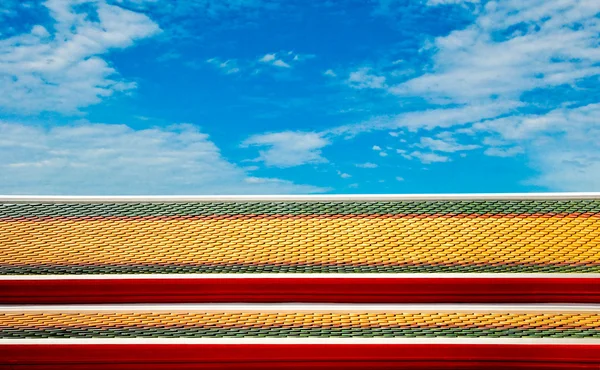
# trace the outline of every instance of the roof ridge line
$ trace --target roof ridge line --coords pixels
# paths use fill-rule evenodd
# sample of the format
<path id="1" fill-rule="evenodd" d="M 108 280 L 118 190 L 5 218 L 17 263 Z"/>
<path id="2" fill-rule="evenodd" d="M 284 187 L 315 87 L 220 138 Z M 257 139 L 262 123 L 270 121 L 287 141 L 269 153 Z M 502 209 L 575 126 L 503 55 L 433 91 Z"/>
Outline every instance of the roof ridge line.
<path id="1" fill-rule="evenodd" d="M 328 201 L 345 202 L 368 201 L 433 201 L 456 200 L 582 200 L 600 199 L 600 192 L 541 192 L 537 193 L 459 193 L 437 194 L 339 194 L 317 195 L 156 195 L 150 196 L 142 195 L 130 196 L 126 195 L 96 196 L 34 195 L 0 195 L 0 203 L 100 203 L 107 202 L 128 203 L 132 202 L 155 203 L 215 202 L 276 202 L 280 201 L 297 202 L 317 202 Z"/>

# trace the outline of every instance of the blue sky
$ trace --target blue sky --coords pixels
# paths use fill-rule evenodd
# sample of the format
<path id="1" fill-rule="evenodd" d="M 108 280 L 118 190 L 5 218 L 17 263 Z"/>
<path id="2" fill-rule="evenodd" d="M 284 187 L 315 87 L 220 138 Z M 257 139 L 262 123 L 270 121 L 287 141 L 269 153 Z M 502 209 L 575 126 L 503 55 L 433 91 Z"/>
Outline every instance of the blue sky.
<path id="1" fill-rule="evenodd" d="M 2 0 L 0 14 L 0 194 L 232 194 L 285 193 L 431 193 L 561 191 L 600 191 L 600 0 L 363 0 L 331 1 L 257 0 L 54 0 L 38 1 Z"/>

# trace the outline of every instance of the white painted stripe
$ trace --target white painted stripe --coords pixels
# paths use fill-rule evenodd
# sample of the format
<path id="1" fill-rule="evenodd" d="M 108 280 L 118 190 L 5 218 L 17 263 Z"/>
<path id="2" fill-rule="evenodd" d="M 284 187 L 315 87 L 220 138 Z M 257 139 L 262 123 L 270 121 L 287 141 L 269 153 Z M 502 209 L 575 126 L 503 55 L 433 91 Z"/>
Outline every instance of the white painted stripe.
<path id="1" fill-rule="evenodd" d="M 0 305 L 0 313 L 18 312 L 25 313 L 40 312 L 44 313 L 91 312 L 167 312 L 171 313 L 182 312 L 296 312 L 397 312 L 407 313 L 414 312 L 422 313 L 433 312 L 474 313 L 478 312 L 489 313 L 600 313 L 600 304 L 308 304 L 286 303 L 264 304 L 230 304 L 105 304 L 83 305 Z"/>
<path id="2" fill-rule="evenodd" d="M 570 279 L 575 278 L 600 279 L 600 273 L 246 273 L 204 274 L 109 274 L 87 275 L 10 275 L 0 276 L 0 281 L 5 280 L 84 280 L 103 280 L 116 279 L 123 280 L 166 279 L 328 279 L 332 278 L 355 279 L 388 279 L 392 278 L 397 279 L 427 278 L 432 279 L 454 278 L 475 279 L 480 278 L 484 279 L 495 278 L 499 279 L 506 278 L 553 278 Z"/>
<path id="3" fill-rule="evenodd" d="M 562 193 L 490 193 L 468 194 L 347 194 L 311 195 L 204 195 L 158 196 L 57 196 L 51 195 L 47 196 L 39 195 L 28 196 L 20 195 L 0 195 L 0 203 L 22 203 L 33 202 L 56 203 L 80 203 L 117 202 L 235 202 L 248 201 L 259 202 L 282 201 L 303 201 L 307 202 L 314 201 L 376 201 L 443 200 L 545 200 L 594 199 L 600 199 L 600 192 L 564 192 Z"/>
<path id="4" fill-rule="evenodd" d="M 0 345 L 74 344 L 81 345 L 114 344 L 134 345 L 147 344 L 225 344 L 229 345 L 252 344 L 292 344 L 317 345 L 352 344 L 376 345 L 381 344 L 508 344 L 520 344 L 524 345 L 543 344 L 600 345 L 600 338 L 476 338 L 446 338 L 442 337 L 432 338 L 297 338 L 284 337 L 280 338 L 111 338 L 86 338 L 18 339 L 0 339 Z"/>

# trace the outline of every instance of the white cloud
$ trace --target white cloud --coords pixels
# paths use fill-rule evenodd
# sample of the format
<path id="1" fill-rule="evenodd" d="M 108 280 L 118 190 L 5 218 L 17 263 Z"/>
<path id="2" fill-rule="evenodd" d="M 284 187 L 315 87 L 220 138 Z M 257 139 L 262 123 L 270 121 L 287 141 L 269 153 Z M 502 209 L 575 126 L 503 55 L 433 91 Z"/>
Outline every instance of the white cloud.
<path id="1" fill-rule="evenodd" d="M 600 72 L 600 2 L 593 0 L 515 0 L 489 1 L 429 0 L 427 5 L 471 4 L 476 18 L 472 25 L 435 39 L 423 47 L 422 56 L 431 55 L 431 60 L 425 74 L 395 85 L 389 79 L 376 84 L 383 89 L 400 97 L 421 97 L 440 107 L 394 115 L 377 117 L 362 123 L 332 128 L 329 133 L 349 136 L 364 132 L 406 127 L 411 132 L 438 129 L 468 133 L 494 132 L 502 145 L 481 142 L 487 156 L 512 156 L 525 152 L 532 168 L 541 173 L 532 183 L 558 190 L 599 190 L 597 162 L 600 148 L 588 138 L 598 138 L 598 112 L 596 104 L 574 109 L 573 95 L 556 93 L 550 89 L 559 88 L 576 92 L 586 88 L 591 99 L 599 91 L 589 84 L 583 85 L 582 81 L 596 83 Z M 448 157 L 417 151 L 403 156 L 431 162 L 450 161 Z M 441 151 L 458 148 L 436 141 L 420 144 Z M 543 114 L 523 114 L 533 108 L 539 111 L 550 104 L 560 108 Z M 586 101 L 597 103 L 599 99 Z"/>
<path id="2" fill-rule="evenodd" d="M 243 193 L 300 193 L 319 192 L 328 190 L 308 185 L 297 185 L 285 180 L 250 176 L 242 169 L 226 160 L 212 141 L 194 125 L 176 125 L 171 127 L 136 130 L 124 125 L 110 125 L 86 123 L 49 128 L 5 122 L 0 122 L 0 169 L 4 175 L 0 185 L 0 193 L 11 194 L 210 194 Z"/>
<path id="3" fill-rule="evenodd" d="M 271 133 L 256 135 L 249 138 L 242 143 L 243 147 L 255 146 L 268 148 L 265 150 L 259 150 L 259 157 L 255 160 L 264 162 L 267 166 L 280 167 L 289 167 L 312 163 L 322 163 L 328 161 L 321 156 L 321 149 L 330 144 L 321 134 L 313 132 L 297 132 L 287 131 L 285 132 Z"/>
<path id="4" fill-rule="evenodd" d="M 561 108 L 553 110 L 545 114 L 537 115 L 512 116 L 486 121 L 473 125 L 473 130 L 478 131 L 495 132 L 505 141 L 512 141 L 523 142 L 552 137 L 552 135 L 561 135 L 561 140 L 572 141 L 585 141 L 589 139 L 591 135 L 597 135 L 600 127 L 600 122 L 597 117 L 600 117 L 600 103 L 595 103 L 576 108 Z"/>
<path id="5" fill-rule="evenodd" d="M 281 70 L 290 69 L 297 63 L 313 58 L 315 55 L 305 54 L 298 54 L 288 51 L 289 52 L 268 53 L 257 59 L 247 60 L 231 58 L 227 59 L 216 57 L 208 59 L 205 62 L 216 68 L 220 69 L 223 73 L 231 75 L 246 72 L 256 75 L 266 72 L 272 72 L 276 70 Z M 199 67 L 198 62 L 192 61 L 185 64 L 195 68 Z"/>
<path id="6" fill-rule="evenodd" d="M 40 25 L 33 27 L 30 33 L 11 37 L 0 41 L 0 92 L 0 107 L 7 111 L 33 113 L 43 111 L 54 111 L 66 113 L 72 113 L 81 108 L 97 103 L 113 94 L 135 88 L 135 84 L 122 79 L 114 68 L 100 56 L 112 49 L 130 47 L 135 41 L 154 35 L 160 31 L 159 27 L 145 15 L 99 1 L 71 0 L 49 0 L 44 3 L 55 22 L 52 33 Z M 98 20 L 93 22 L 83 8 L 74 6 L 83 3 L 93 7 Z"/>
<path id="7" fill-rule="evenodd" d="M 530 184 L 546 187 L 560 191 L 598 191 L 600 188 L 600 148 L 596 145 L 595 150 L 589 150 L 577 148 L 571 146 L 567 148 L 563 147 L 558 150 L 537 151 L 530 155 L 536 166 L 543 171 L 540 175 L 528 181 Z"/>
<path id="8" fill-rule="evenodd" d="M 350 136 L 371 131 L 405 128 L 413 132 L 420 130 L 430 130 L 438 128 L 450 128 L 454 126 L 470 124 L 497 117 L 508 110 L 515 109 L 523 105 L 523 103 L 516 101 L 502 101 L 498 102 L 491 102 L 479 105 L 475 104 L 449 108 L 434 108 L 426 110 L 403 113 L 393 116 L 376 117 L 365 122 L 357 124 L 352 124 L 335 127 L 327 131 L 328 134 L 335 135 L 346 135 Z"/>
<path id="9" fill-rule="evenodd" d="M 380 151 L 382 150 L 380 146 L 376 145 L 375 144 L 372 148 L 372 150 L 376 151 Z"/>
<path id="10" fill-rule="evenodd" d="M 265 54 L 265 55 L 259 59 L 259 62 L 265 63 L 269 63 L 275 61 L 276 59 L 276 54 L 274 53 Z"/>
<path id="11" fill-rule="evenodd" d="M 485 150 L 484 153 L 485 155 L 495 157 L 512 157 L 517 155 L 523 153 L 523 149 L 520 147 L 516 146 L 514 147 L 503 148 L 499 147 L 491 147 Z"/>
<path id="12" fill-rule="evenodd" d="M 273 194 L 280 193 L 278 194 L 293 193 L 321 193 L 332 189 L 330 189 L 307 185 L 298 185 L 286 180 L 275 178 L 251 177 L 253 176 L 244 178 L 244 184 L 243 184 L 239 184 L 239 189 L 237 189 L 235 194 L 249 193 L 266 194 Z M 246 185 L 245 184 L 250 184 L 250 186 Z"/>
<path id="13" fill-rule="evenodd" d="M 131 9 L 149 14 L 165 29 L 169 40 L 176 38 L 182 38 L 201 39 L 207 35 L 199 25 L 206 26 L 217 23 L 219 27 L 233 26 L 237 27 L 256 17 L 259 11 L 276 8 L 280 0 L 190 0 L 178 1 L 142 0 L 106 0 L 112 3 L 120 4 Z"/>
<path id="14" fill-rule="evenodd" d="M 413 2 L 408 4 L 412 4 L 416 5 L 420 3 L 426 6 L 430 6 L 432 7 L 446 5 L 459 5 L 478 4 L 482 1 L 478 0 L 414 0 Z M 407 4 L 407 3 L 402 0 L 377 0 L 378 6 L 375 12 L 377 14 L 386 14 L 392 11 L 396 8 L 408 8 Z M 398 61 L 402 63 L 402 60 Z"/>
<path id="15" fill-rule="evenodd" d="M 479 4 L 481 0 L 427 0 L 427 5 L 429 6 L 450 5 L 455 5 L 474 4 Z"/>
<path id="16" fill-rule="evenodd" d="M 589 135 L 595 135 L 600 127 L 600 103 L 595 103 L 580 107 L 574 108 L 560 108 L 541 115 L 536 115 L 512 116 L 486 121 L 473 125 L 473 129 L 481 131 L 496 132 L 506 141 L 518 141 L 533 140 L 544 137 L 549 134 L 558 134 L 567 135 L 562 138 L 574 141 L 589 138 Z"/>
<path id="17" fill-rule="evenodd" d="M 216 58 L 211 58 L 205 61 L 209 64 L 219 69 L 224 73 L 227 74 L 235 74 L 241 72 L 241 70 L 238 66 L 237 60 L 233 59 L 223 61 L 218 58 L 214 57 Z"/>
<path id="18" fill-rule="evenodd" d="M 385 152 L 381 151 L 380 153 L 379 151 L 379 155 L 382 157 L 386 157 L 389 155 Z"/>
<path id="19" fill-rule="evenodd" d="M 574 83 L 583 78 L 600 74 L 600 51 L 598 47 L 600 22 L 596 16 L 600 10 L 600 1 L 536 0 L 525 1 L 517 0 L 487 3 L 474 24 L 463 30 L 454 31 L 447 36 L 437 38 L 433 44 L 433 71 L 389 89 L 400 95 L 417 95 L 426 97 L 435 102 L 471 103 L 501 98 L 511 100 L 518 99 L 524 91 Z"/>
<path id="20" fill-rule="evenodd" d="M 306 55 L 296 54 L 291 51 L 287 51 L 289 52 L 268 53 L 258 59 L 258 63 L 266 64 L 280 68 L 291 68 L 293 64 L 304 60 L 313 58 L 315 55 Z"/>
<path id="21" fill-rule="evenodd" d="M 401 182 L 405 180 L 403 177 L 398 176 L 394 178 L 397 179 L 395 180 Z"/>
<path id="22" fill-rule="evenodd" d="M 600 135 L 600 103 L 574 108 L 560 108 L 541 115 L 532 115 L 513 117 L 507 117 L 483 122 L 474 126 L 474 134 L 483 132 L 487 134 L 495 134 L 499 136 L 499 142 L 515 147 L 503 150 L 491 147 L 486 154 L 491 155 L 514 155 L 519 154 L 518 149 L 527 154 L 531 165 L 540 171 L 540 175 L 529 181 L 531 183 L 557 190 L 585 191 L 597 191 L 600 187 L 600 144 L 597 139 Z"/>
<path id="23" fill-rule="evenodd" d="M 347 173 L 343 173 L 343 172 L 338 170 L 337 173 L 341 178 L 345 179 L 353 177 L 351 175 Z"/>
<path id="24" fill-rule="evenodd" d="M 367 163 L 357 164 L 356 163 L 356 167 L 361 168 L 377 168 L 378 166 L 378 165 L 374 163 L 366 162 Z"/>
<path id="25" fill-rule="evenodd" d="M 476 20 L 472 25 L 436 39 L 422 50 L 432 56 L 429 72 L 397 85 L 366 67 L 351 72 L 346 82 L 349 86 L 359 89 L 381 89 L 400 96 L 423 97 L 435 104 L 436 108 L 378 117 L 362 123 L 335 127 L 317 135 L 350 137 L 357 134 L 377 130 L 392 130 L 404 128 L 412 132 L 439 129 L 466 134 L 485 133 L 486 138 L 495 135 L 499 144 L 484 140 L 481 144 L 460 144 L 450 136 L 425 137 L 415 145 L 426 150 L 397 151 L 404 158 L 418 160 L 425 164 L 449 162 L 451 158 L 437 153 L 452 153 L 483 148 L 487 156 L 514 156 L 522 152 L 528 156 L 531 166 L 541 172 L 531 183 L 559 190 L 596 190 L 600 188 L 599 147 L 593 138 L 600 137 L 599 126 L 600 109 L 596 103 L 578 108 L 568 108 L 572 103 L 563 101 L 565 107 L 545 114 L 523 115 L 530 103 L 522 99 L 524 93 L 568 85 L 575 87 L 584 78 L 600 75 L 600 1 L 543 0 L 506 0 L 501 2 L 487 2 L 476 9 Z M 468 3 L 477 5 L 477 1 L 430 0 L 429 5 Z M 386 155 L 378 145 L 372 149 Z"/>
<path id="26" fill-rule="evenodd" d="M 357 70 L 350 73 L 348 79 L 346 80 L 347 84 L 353 88 L 358 89 L 382 89 L 386 87 L 386 77 L 382 76 L 378 76 L 371 73 L 372 69 L 367 67 L 362 67 Z"/>
<path id="27" fill-rule="evenodd" d="M 299 54 L 295 53 L 292 51 L 288 51 L 287 54 L 288 56 L 292 56 L 292 60 L 295 61 L 302 61 L 311 59 L 316 58 L 316 55 L 314 54 Z"/>
<path id="28" fill-rule="evenodd" d="M 405 127 L 412 131 L 423 129 L 429 130 L 437 128 L 445 128 L 479 122 L 486 119 L 493 118 L 509 110 L 519 107 L 522 103 L 515 101 L 504 101 L 502 102 L 490 102 L 486 104 L 471 104 L 453 108 L 440 108 L 421 111 L 410 112 L 396 116 L 392 121 L 387 123 L 387 127 Z"/>
<path id="29" fill-rule="evenodd" d="M 219 69 L 226 74 L 235 74 L 247 71 L 251 71 L 252 75 L 258 75 L 267 71 L 267 70 L 272 71 L 279 69 L 291 69 L 295 64 L 314 57 L 314 55 L 306 54 L 307 55 L 295 54 L 290 51 L 288 52 L 268 53 L 257 59 L 249 60 L 231 59 L 225 59 L 214 57 L 206 60 L 207 63 Z M 187 64 L 193 67 L 197 67 L 197 63 L 192 61 Z M 277 67 L 273 69 L 268 67 Z"/>
<path id="30" fill-rule="evenodd" d="M 291 68 L 291 66 L 287 63 L 279 59 L 277 59 L 271 64 L 274 66 L 285 68 Z"/>
<path id="31" fill-rule="evenodd" d="M 425 153 L 418 151 L 414 151 L 409 154 L 403 154 L 403 157 L 407 159 L 417 159 L 422 162 L 420 163 L 427 164 L 439 162 L 441 163 L 446 162 L 450 162 L 451 160 L 449 157 L 440 155 L 433 153 Z"/>
<path id="32" fill-rule="evenodd" d="M 329 69 L 327 70 L 323 73 L 325 76 L 333 77 L 337 77 L 337 74 L 331 69 Z"/>
<path id="33" fill-rule="evenodd" d="M 422 148 L 426 148 L 433 151 L 446 152 L 451 153 L 460 151 L 464 151 L 473 150 L 481 147 L 478 145 L 463 145 L 457 142 L 454 138 L 436 139 L 428 137 L 422 137 L 419 143 L 414 146 Z"/>

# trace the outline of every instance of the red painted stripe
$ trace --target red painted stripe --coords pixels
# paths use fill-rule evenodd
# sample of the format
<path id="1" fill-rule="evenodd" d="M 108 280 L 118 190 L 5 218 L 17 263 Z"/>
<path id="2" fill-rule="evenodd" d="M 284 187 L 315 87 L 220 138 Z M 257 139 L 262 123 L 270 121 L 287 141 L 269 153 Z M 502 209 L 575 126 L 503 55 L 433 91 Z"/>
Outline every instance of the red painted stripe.
<path id="1" fill-rule="evenodd" d="M 211 344 L 193 345 L 165 344 L 125 345 L 0 345 L 0 368 L 52 369 L 97 368 L 126 369 L 165 369 L 169 368 L 220 369 L 245 368 L 260 369 L 396 369 L 400 368 L 439 369 L 475 368 L 500 369 L 598 369 L 600 365 L 600 345 L 529 345 L 471 344 L 347 345 L 263 345 L 255 344 L 223 345 Z"/>
<path id="2" fill-rule="evenodd" d="M 356 278 L 266 278 L 236 279 L 226 278 L 166 279 L 152 278 L 148 279 L 50 280 L 0 280 L 0 304 L 118 303 L 196 303 L 219 302 L 308 302 L 343 303 L 561 303 L 600 303 L 600 279 L 591 278 Z"/>

